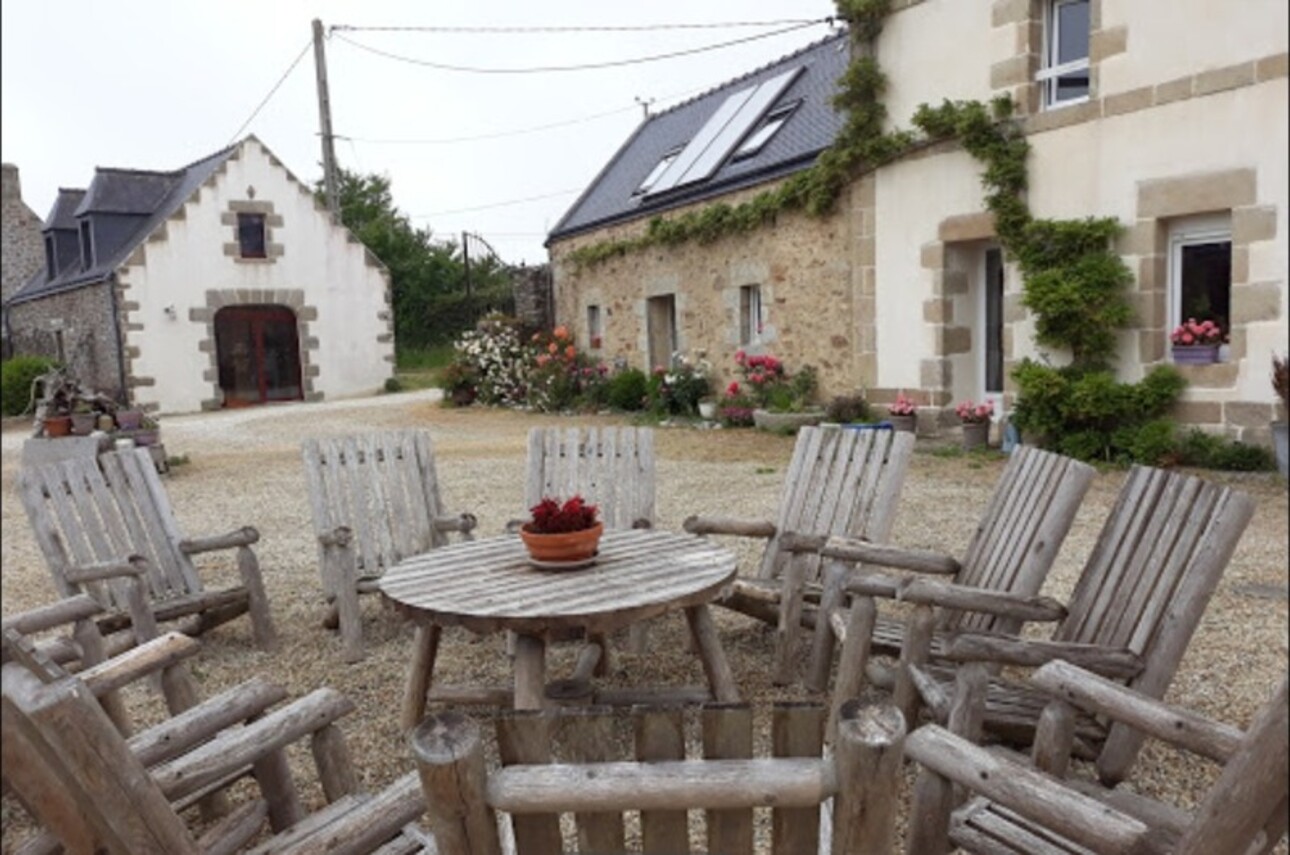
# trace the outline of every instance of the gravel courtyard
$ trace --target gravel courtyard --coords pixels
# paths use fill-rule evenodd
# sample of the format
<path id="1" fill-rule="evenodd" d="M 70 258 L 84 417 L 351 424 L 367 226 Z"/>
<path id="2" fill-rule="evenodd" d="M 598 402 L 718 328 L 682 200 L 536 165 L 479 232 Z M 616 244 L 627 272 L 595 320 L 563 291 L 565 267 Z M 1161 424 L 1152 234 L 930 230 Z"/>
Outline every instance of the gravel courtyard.
<path id="1" fill-rule="evenodd" d="M 359 711 L 342 721 L 364 786 L 374 791 L 413 767 L 397 721 L 412 630 L 373 597 L 363 598 L 367 661 L 345 666 L 336 636 L 321 628 L 322 600 L 299 445 L 302 438 L 387 428 L 428 427 L 435 443 L 442 490 L 449 507 L 477 514 L 481 536 L 500 533 L 507 520 L 521 516 L 525 435 L 533 425 L 573 425 L 574 419 L 483 409 L 444 409 L 434 393 L 407 393 L 358 401 L 284 406 L 165 418 L 162 432 L 168 455 L 189 458 L 163 479 L 184 534 L 208 536 L 250 523 L 261 531 L 258 553 L 282 646 L 270 656 L 253 648 L 248 621 L 241 618 L 210 633 L 193 668 L 204 697 L 259 673 L 285 684 L 293 697 L 329 684 L 355 700 Z M 1245 726 L 1287 671 L 1287 486 L 1276 474 L 1205 473 L 1203 477 L 1237 485 L 1255 497 L 1258 508 L 1185 657 L 1167 699 L 1238 726 Z M 658 525 L 675 529 L 693 512 L 772 519 L 793 439 L 747 430 L 701 430 L 677 427 L 657 431 Z M 913 463 L 896 518 L 894 543 L 961 554 L 1005 461 L 928 454 L 923 441 Z M 27 425 L 10 425 L 3 434 L 3 613 L 7 615 L 50 601 L 56 595 L 13 487 Z M 719 630 L 742 695 L 754 703 L 761 729 L 772 700 L 807 698 L 801 689 L 773 687 L 769 682 L 772 630 L 733 612 L 716 610 Z M 611 686 L 702 684 L 702 670 L 686 649 L 683 619 L 669 614 L 651 631 L 651 652 L 638 658 L 616 645 Z M 1066 600 L 1126 473 L 1110 469 L 1098 475 L 1042 593 Z M 1128 785 L 1188 805 L 1211 781 L 1211 765 L 1154 745 L 1141 758 Z M 447 682 L 504 683 L 510 672 L 499 640 L 447 633 L 435 679 Z M 10 851 L 28 826 L 20 810 L 5 798 L 3 850 Z M 549 671 L 556 677 L 572 665 L 570 645 L 553 646 Z M 746 570 L 756 552 L 756 545 L 738 545 Z M 609 417 L 579 417 L 583 423 L 612 424 L 622 420 Z M 236 572 L 206 577 L 213 582 L 235 580 Z"/>

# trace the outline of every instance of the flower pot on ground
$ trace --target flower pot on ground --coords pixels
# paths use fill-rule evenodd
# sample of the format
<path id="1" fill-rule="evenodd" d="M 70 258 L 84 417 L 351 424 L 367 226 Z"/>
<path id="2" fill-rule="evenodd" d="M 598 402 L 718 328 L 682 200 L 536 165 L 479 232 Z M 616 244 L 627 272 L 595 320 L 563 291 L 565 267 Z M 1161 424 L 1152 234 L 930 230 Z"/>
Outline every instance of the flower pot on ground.
<path id="1" fill-rule="evenodd" d="M 129 409 L 117 410 L 116 417 L 116 421 L 119 428 L 123 430 L 135 430 L 141 428 L 144 418 L 144 413 L 139 410 Z"/>
<path id="2" fill-rule="evenodd" d="M 597 506 L 585 502 L 581 496 L 576 495 L 563 503 L 553 497 L 545 497 L 530 509 L 533 518 L 521 527 L 520 535 L 532 560 L 547 563 L 569 563 L 585 561 L 595 556 L 603 529 L 603 523 L 597 520 Z"/>
<path id="3" fill-rule="evenodd" d="M 962 428 L 962 440 L 964 450 L 970 450 L 988 447 L 990 423 L 988 421 L 977 423 L 963 423 Z"/>
<path id="4" fill-rule="evenodd" d="M 43 423 L 44 435 L 49 438 L 64 437 L 71 435 L 72 420 L 70 415 L 57 415 L 44 417 Z"/>
<path id="5" fill-rule="evenodd" d="M 697 401 L 699 416 L 706 420 L 711 420 L 716 417 L 717 403 L 715 399 L 707 398 Z"/>
<path id="6" fill-rule="evenodd" d="M 916 406 L 914 402 L 905 396 L 902 389 L 898 394 L 894 402 L 888 406 L 888 419 L 894 431 L 916 433 Z"/>
<path id="7" fill-rule="evenodd" d="M 955 411 L 962 423 L 963 448 L 969 450 L 977 448 L 988 447 L 990 424 L 991 419 L 994 413 L 994 404 L 992 399 L 977 403 L 969 399 L 956 405 Z"/>
<path id="8" fill-rule="evenodd" d="M 78 436 L 88 436 L 96 427 L 98 414 L 91 411 L 84 411 L 80 412 L 73 412 L 70 417 L 71 419 L 71 434 Z"/>

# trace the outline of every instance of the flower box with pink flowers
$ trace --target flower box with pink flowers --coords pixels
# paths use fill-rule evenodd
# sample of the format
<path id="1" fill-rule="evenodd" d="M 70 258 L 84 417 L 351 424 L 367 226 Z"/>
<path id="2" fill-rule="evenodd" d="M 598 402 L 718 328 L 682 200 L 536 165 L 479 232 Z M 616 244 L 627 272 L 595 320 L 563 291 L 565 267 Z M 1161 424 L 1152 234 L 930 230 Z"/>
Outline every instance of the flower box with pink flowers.
<path id="1" fill-rule="evenodd" d="M 1178 364 L 1210 364 L 1218 361 L 1219 350 L 1225 339 L 1224 330 L 1212 320 L 1198 321 L 1194 318 L 1190 318 L 1173 329 L 1170 335 L 1173 361 Z"/>

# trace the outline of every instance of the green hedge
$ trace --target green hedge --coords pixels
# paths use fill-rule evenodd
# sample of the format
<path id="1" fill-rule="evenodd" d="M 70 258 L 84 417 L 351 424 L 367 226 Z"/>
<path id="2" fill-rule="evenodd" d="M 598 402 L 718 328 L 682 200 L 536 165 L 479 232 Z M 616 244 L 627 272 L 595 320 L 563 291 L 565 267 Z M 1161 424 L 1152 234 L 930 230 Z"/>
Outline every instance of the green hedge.
<path id="1" fill-rule="evenodd" d="M 16 356 L 4 362 L 0 370 L 0 411 L 5 416 L 17 416 L 26 412 L 31 402 L 32 384 L 36 377 L 48 371 L 55 363 L 50 359 L 34 356 Z"/>

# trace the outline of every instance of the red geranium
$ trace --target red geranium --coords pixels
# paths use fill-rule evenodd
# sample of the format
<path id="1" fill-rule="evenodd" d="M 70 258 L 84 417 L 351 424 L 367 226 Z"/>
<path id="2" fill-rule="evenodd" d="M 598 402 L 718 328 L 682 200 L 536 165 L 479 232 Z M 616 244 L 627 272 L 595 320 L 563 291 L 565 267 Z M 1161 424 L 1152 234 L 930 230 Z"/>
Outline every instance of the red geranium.
<path id="1" fill-rule="evenodd" d="M 543 534 L 551 534 L 581 531 L 594 527 L 597 523 L 598 506 L 589 504 L 579 495 L 575 495 L 562 504 L 556 497 L 545 497 L 537 504 L 531 507 L 532 521 L 525 527 L 530 533 Z"/>

